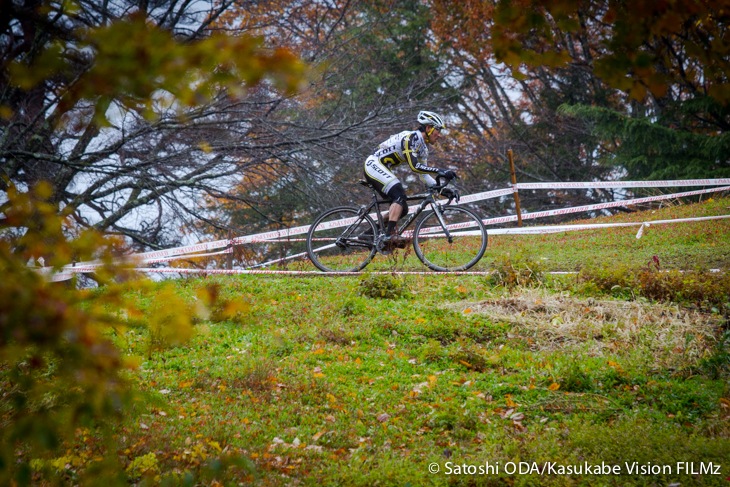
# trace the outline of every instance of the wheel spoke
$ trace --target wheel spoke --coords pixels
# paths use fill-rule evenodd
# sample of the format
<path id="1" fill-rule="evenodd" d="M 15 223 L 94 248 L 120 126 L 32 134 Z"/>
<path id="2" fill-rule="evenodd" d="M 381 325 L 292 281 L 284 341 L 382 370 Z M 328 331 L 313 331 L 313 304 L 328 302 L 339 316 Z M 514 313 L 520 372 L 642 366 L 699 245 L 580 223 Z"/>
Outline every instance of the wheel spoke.
<path id="1" fill-rule="evenodd" d="M 320 216 L 311 227 L 307 239 L 307 252 L 311 261 L 321 270 L 328 272 L 352 272 L 359 271 L 367 265 L 375 254 L 374 240 L 376 231 L 374 222 L 366 215 L 362 220 L 358 219 L 358 208 L 342 207 L 329 210 Z"/>
<path id="2" fill-rule="evenodd" d="M 456 271 L 468 269 L 477 263 L 483 255 L 487 245 L 487 234 L 478 216 L 465 208 L 448 206 L 442 209 L 442 217 L 451 239 L 446 238 L 446 232 L 437 215 L 432 211 L 427 213 L 417 224 L 415 230 L 414 248 L 419 259 L 431 269 L 439 271 Z"/>

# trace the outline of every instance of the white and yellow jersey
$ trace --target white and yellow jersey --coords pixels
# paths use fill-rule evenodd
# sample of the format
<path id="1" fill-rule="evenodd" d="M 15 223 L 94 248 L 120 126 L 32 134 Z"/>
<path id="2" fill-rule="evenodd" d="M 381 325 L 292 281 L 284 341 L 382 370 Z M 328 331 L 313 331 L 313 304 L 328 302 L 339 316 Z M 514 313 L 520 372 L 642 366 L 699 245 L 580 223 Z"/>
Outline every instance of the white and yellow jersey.
<path id="1" fill-rule="evenodd" d="M 403 131 L 390 137 L 379 145 L 378 150 L 366 159 L 364 169 L 365 178 L 371 182 L 382 194 L 387 195 L 392 188 L 401 182 L 392 172 L 392 168 L 406 161 L 412 171 L 418 174 L 421 181 L 429 188 L 437 183 L 433 176 L 439 172 L 438 168 L 428 166 L 427 162 L 429 153 L 427 145 L 420 131 Z"/>
<path id="2" fill-rule="evenodd" d="M 435 174 L 439 172 L 437 168 L 428 166 L 427 162 L 429 153 L 427 145 L 420 131 L 403 131 L 390 137 L 379 145 L 378 150 L 373 154 L 380 162 L 389 169 L 402 163 L 407 162 L 411 170 L 419 174 Z"/>

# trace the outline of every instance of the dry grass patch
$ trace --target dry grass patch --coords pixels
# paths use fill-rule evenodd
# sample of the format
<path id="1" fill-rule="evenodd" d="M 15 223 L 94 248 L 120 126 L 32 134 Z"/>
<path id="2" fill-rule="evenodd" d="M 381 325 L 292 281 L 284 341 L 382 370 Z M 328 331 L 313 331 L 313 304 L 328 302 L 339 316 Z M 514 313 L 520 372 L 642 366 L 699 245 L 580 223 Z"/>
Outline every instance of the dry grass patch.
<path id="1" fill-rule="evenodd" d="M 592 355 L 627 352 L 638 349 L 651 352 L 655 358 L 657 366 L 670 367 L 682 366 L 709 355 L 715 346 L 722 326 L 721 316 L 681 308 L 675 305 L 655 304 L 643 301 L 624 301 L 575 298 L 567 295 L 553 294 L 539 290 L 524 290 L 518 295 L 459 305 L 464 309 L 470 309 L 472 313 L 483 314 L 492 321 L 513 324 L 512 338 L 523 338 L 532 351 L 555 351 L 573 347 L 587 350 Z"/>
<path id="2" fill-rule="evenodd" d="M 524 409 L 532 411 L 539 411 L 543 413 L 557 414 L 593 413 L 600 414 L 618 414 L 621 410 L 621 406 L 605 395 L 594 394 L 590 393 L 575 393 L 569 394 L 555 394 L 543 397 L 529 404 L 522 405 Z"/>

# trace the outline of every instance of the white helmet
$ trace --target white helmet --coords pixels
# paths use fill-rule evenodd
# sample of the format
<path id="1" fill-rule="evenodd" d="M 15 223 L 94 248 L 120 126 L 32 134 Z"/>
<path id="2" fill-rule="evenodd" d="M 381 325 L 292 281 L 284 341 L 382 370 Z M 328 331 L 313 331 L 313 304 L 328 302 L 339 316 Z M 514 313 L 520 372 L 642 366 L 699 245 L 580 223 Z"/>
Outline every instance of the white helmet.
<path id="1" fill-rule="evenodd" d="M 419 112 L 417 119 L 418 122 L 423 125 L 430 125 L 440 130 L 445 129 L 445 125 L 441 117 L 436 113 L 424 110 Z"/>

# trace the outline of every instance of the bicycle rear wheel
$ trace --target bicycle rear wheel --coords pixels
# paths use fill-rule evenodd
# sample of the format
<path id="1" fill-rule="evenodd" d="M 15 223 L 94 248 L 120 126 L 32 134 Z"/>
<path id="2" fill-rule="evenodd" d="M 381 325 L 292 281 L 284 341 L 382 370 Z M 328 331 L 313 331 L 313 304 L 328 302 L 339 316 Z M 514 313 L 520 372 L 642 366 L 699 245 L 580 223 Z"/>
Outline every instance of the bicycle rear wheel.
<path id="1" fill-rule="evenodd" d="M 479 217 L 467 208 L 447 206 L 441 209 L 444 224 L 449 231 L 450 239 L 446 237 L 443 225 L 434 211 L 428 211 L 417 224 L 414 230 L 414 250 L 419 259 L 429 268 L 436 271 L 461 271 L 469 269 L 481 259 L 487 247 L 487 232 Z"/>
<path id="2" fill-rule="evenodd" d="M 376 248 L 374 244 L 377 233 L 375 223 L 369 215 L 360 215 L 359 208 L 349 207 L 338 207 L 326 211 L 319 216 L 311 226 L 307 236 L 307 253 L 309 258 L 316 267 L 325 272 L 356 272 L 364 268 L 372 259 L 376 252 Z"/>

